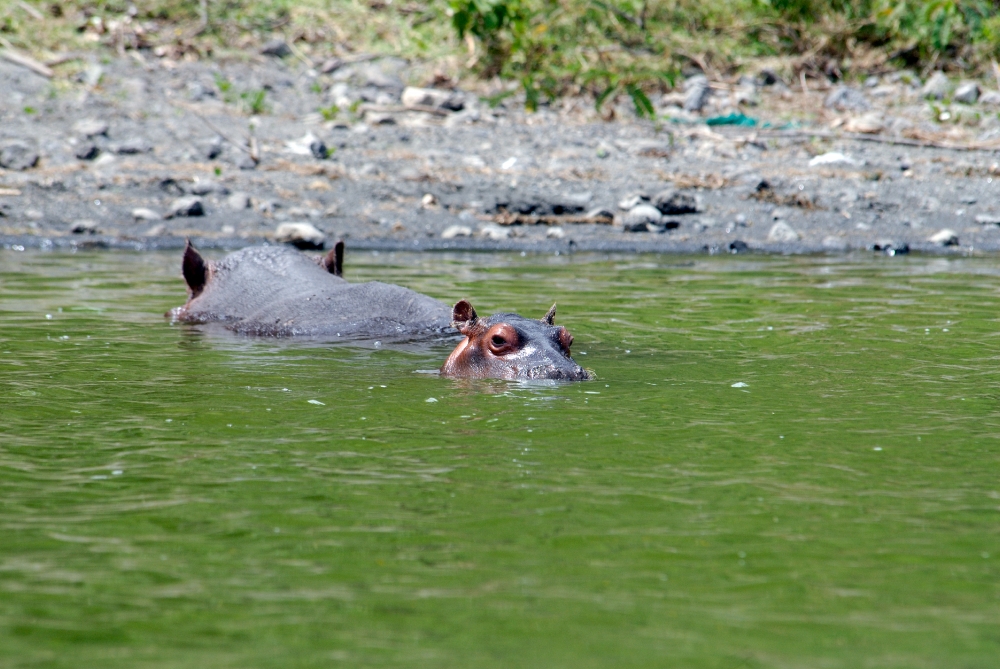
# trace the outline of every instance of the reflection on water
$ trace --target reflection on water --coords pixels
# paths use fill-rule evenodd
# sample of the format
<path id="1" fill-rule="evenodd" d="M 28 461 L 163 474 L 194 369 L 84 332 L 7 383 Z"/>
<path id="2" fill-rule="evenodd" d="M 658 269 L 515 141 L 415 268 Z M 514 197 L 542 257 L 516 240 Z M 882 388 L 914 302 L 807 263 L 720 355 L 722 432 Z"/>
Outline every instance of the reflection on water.
<path id="1" fill-rule="evenodd" d="M 185 299 L 176 255 L 0 253 L 0 656 L 5 666 L 328 666 L 332 659 L 354 665 L 513 666 L 992 666 L 998 654 L 999 368 L 1000 261 L 989 259 L 567 257 L 371 254 L 349 255 L 348 278 L 397 282 L 448 302 L 470 297 L 481 314 L 505 309 L 540 316 L 557 300 L 560 322 L 574 334 L 574 357 L 599 376 L 590 383 L 542 384 L 447 380 L 434 375 L 455 340 L 386 345 L 254 340 L 167 323 L 162 314 Z"/>

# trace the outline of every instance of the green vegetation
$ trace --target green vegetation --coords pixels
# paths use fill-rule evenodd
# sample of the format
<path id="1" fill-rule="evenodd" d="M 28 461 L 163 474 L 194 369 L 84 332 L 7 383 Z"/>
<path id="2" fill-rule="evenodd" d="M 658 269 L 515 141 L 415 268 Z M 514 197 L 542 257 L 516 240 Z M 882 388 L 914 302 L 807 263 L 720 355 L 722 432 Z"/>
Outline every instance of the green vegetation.
<path id="1" fill-rule="evenodd" d="M 265 0 L 249 3 L 210 0 L 203 15 L 200 0 L 71 0 L 60 4 L 30 3 L 43 22 L 13 1 L 0 2 L 0 37 L 31 51 L 55 51 L 100 43 L 119 50 L 151 47 L 176 57 L 204 57 L 220 51 L 248 48 L 280 33 L 303 55 L 319 57 L 342 51 L 393 53 L 428 64 L 428 72 L 446 70 L 450 76 L 495 81 L 522 89 L 529 108 L 566 94 L 587 94 L 600 104 L 620 93 L 630 95 L 639 113 L 650 110 L 649 93 L 672 88 L 680 73 L 695 67 L 712 72 L 733 72 L 759 56 L 782 59 L 784 69 L 809 76 L 855 77 L 886 66 L 925 69 L 942 67 L 974 74 L 983 71 L 1000 52 L 1000 4 L 987 0 L 431 0 L 425 3 L 378 0 Z"/>
<path id="2" fill-rule="evenodd" d="M 221 94 L 223 101 L 238 108 L 243 112 L 252 115 L 267 113 L 270 109 L 266 103 L 266 89 L 254 89 L 243 91 L 237 91 L 229 80 L 220 75 L 215 75 L 216 86 Z"/>

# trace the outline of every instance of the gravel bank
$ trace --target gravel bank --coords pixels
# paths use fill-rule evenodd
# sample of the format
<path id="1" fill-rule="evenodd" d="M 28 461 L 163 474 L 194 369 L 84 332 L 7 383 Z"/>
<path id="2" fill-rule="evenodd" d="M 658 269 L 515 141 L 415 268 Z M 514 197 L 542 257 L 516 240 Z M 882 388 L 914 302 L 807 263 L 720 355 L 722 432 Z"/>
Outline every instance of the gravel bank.
<path id="1" fill-rule="evenodd" d="M 1000 251 L 999 169 L 993 146 L 1000 133 L 995 107 L 1000 95 L 937 79 L 926 83 L 898 72 L 853 88 L 795 91 L 770 75 L 728 82 L 692 79 L 684 91 L 656 100 L 663 121 L 637 120 L 624 102 L 604 121 L 582 100 L 526 115 L 512 97 L 492 109 L 470 92 L 412 87 L 405 62 L 387 58 L 321 65 L 261 55 L 241 61 L 182 62 L 125 58 L 105 63 L 78 61 L 74 73 L 49 78 L 0 60 L 0 243 L 7 247 L 179 248 L 188 236 L 204 247 L 231 248 L 280 238 L 315 247 L 342 237 L 356 249 L 672 252 L 838 253 L 857 249 L 957 253 Z M 740 113 L 758 119 L 757 127 L 704 124 L 710 117 L 746 122 Z M 981 150 L 933 148 L 933 143 Z"/>

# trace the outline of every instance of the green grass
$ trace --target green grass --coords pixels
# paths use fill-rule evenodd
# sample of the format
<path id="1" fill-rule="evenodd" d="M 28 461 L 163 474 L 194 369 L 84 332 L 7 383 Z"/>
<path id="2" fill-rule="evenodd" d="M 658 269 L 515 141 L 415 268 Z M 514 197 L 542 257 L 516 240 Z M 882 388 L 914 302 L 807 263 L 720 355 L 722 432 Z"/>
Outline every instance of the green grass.
<path id="1" fill-rule="evenodd" d="M 36 54 L 89 47 L 121 49 L 167 47 L 175 53 L 200 57 L 250 48 L 278 34 L 288 39 L 303 56 L 315 58 L 354 52 L 396 54 L 422 64 L 418 76 L 441 72 L 461 80 L 500 80 L 523 90 L 529 108 L 567 94 L 587 94 L 600 103 L 621 93 L 631 96 L 639 113 L 648 111 L 648 95 L 672 88 L 679 76 L 695 68 L 730 74 L 762 57 L 783 60 L 785 69 L 819 77 L 834 71 L 850 79 L 887 66 L 927 69 L 942 67 L 974 74 L 983 72 L 1000 52 L 1000 6 L 987 0 L 435 0 L 429 2 L 370 0 L 264 0 L 252 3 L 210 0 L 204 18 L 198 0 L 136 0 L 131 18 L 126 0 L 72 0 L 59 4 L 29 2 L 47 17 L 41 22 L 13 0 L 0 0 L 0 36 Z"/>

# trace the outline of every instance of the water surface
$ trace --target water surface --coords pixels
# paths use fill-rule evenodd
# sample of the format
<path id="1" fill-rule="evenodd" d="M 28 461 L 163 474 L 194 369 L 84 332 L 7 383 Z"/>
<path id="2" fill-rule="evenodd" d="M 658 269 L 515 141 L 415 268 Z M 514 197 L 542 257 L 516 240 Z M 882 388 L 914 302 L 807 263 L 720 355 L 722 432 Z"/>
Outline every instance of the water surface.
<path id="1" fill-rule="evenodd" d="M 185 299 L 177 254 L 0 252 L 0 664 L 6 667 L 726 667 L 988 667 L 1000 658 L 1000 339 L 1000 259 L 723 258 L 349 254 L 346 277 L 394 281 L 450 302 L 470 297 L 482 315 L 502 308 L 541 318 L 553 300 L 575 339 L 574 357 L 598 375 L 593 382 L 557 385 L 451 381 L 424 372 L 439 367 L 454 342 L 341 346 L 253 340 L 168 324 L 161 314 Z"/>

